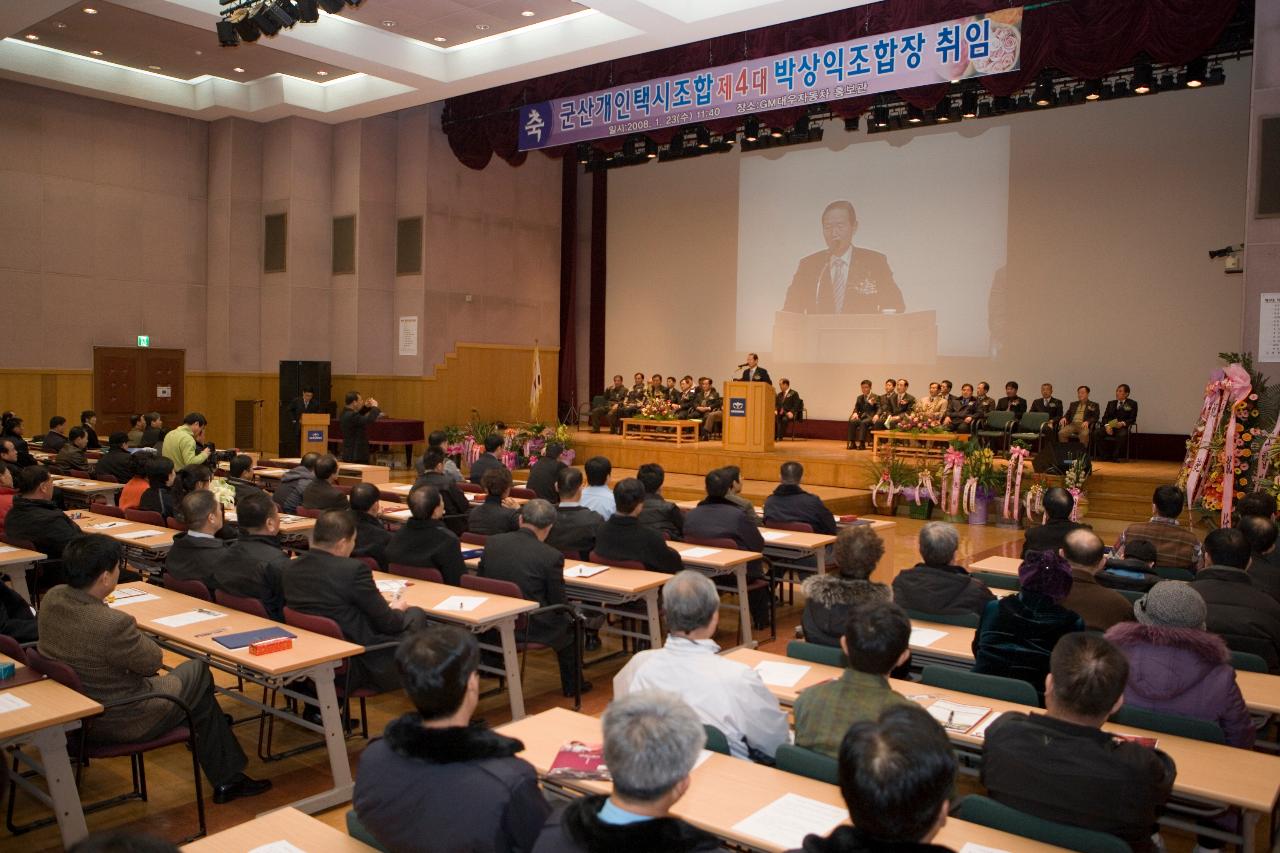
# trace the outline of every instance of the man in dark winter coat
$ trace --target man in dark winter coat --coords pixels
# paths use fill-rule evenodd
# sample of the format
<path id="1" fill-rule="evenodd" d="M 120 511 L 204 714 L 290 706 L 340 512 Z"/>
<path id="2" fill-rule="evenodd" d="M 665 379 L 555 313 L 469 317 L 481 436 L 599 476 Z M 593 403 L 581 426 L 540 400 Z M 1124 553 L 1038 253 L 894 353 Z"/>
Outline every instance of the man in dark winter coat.
<path id="1" fill-rule="evenodd" d="M 962 567 L 952 564 L 959 542 L 958 534 L 954 527 L 943 522 L 930 522 L 920 529 L 918 541 L 922 563 L 895 576 L 893 583 L 894 601 L 905 609 L 925 614 L 948 615 L 981 614 L 987 603 L 994 600 L 994 596 L 984 583 L 970 576 Z"/>

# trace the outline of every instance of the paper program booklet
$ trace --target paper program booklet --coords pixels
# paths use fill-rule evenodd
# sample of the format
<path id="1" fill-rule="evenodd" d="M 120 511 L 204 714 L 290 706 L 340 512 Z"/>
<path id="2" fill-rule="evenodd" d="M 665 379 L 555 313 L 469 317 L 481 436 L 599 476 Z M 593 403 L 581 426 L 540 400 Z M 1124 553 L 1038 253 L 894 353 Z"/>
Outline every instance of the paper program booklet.
<path id="1" fill-rule="evenodd" d="M 602 744 L 588 744 L 576 741 L 570 741 L 561 747 L 548 773 L 548 778 L 581 779 L 611 781 L 611 775 L 604 761 Z"/>

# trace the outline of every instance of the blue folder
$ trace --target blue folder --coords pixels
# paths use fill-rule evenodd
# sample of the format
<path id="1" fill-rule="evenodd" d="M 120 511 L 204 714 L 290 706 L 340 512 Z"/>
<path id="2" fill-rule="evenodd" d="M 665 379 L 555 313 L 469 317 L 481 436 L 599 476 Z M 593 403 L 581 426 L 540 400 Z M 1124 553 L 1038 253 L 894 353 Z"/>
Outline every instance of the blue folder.
<path id="1" fill-rule="evenodd" d="M 298 636 L 283 628 L 274 626 L 235 634 L 216 636 L 212 638 L 227 649 L 238 649 L 247 647 L 255 642 L 283 637 L 294 638 Z"/>

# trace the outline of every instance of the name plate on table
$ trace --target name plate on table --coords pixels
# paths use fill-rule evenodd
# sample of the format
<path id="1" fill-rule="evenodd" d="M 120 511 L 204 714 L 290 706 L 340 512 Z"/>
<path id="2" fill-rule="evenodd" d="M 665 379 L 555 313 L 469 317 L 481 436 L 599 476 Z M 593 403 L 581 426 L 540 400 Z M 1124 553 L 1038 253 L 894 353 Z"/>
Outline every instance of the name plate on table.
<path id="1" fill-rule="evenodd" d="M 745 398 L 734 397 L 729 399 L 729 415 L 732 417 L 745 417 L 746 413 L 746 402 Z"/>

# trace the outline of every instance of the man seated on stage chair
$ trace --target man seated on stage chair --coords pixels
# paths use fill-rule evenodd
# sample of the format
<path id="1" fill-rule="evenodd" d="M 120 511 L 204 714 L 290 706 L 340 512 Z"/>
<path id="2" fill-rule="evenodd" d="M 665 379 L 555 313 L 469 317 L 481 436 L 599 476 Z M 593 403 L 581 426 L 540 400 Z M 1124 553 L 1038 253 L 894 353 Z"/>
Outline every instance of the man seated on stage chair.
<path id="1" fill-rule="evenodd" d="M 416 485 L 407 497 L 411 516 L 392 536 L 385 550 L 388 563 L 416 567 L 433 568 L 439 571 L 444 583 L 458 587 L 466 570 L 458 536 L 444 524 L 445 507 L 439 490 L 429 485 Z"/>
<path id="2" fill-rule="evenodd" d="M 676 376 L 668 376 L 666 379 L 665 389 L 668 400 L 672 402 L 677 402 L 681 392 L 677 384 Z"/>
<path id="3" fill-rule="evenodd" d="M 467 530 L 472 533 L 487 536 L 518 530 L 519 504 L 510 497 L 512 482 L 511 471 L 504 466 L 487 470 L 481 483 L 487 495 L 482 503 L 471 508 L 467 521 Z"/>
<path id="4" fill-rule="evenodd" d="M 385 849 L 404 851 L 413 849 L 531 851 L 551 808 L 540 791 L 536 769 L 518 755 L 524 744 L 472 719 L 480 696 L 480 651 L 477 638 L 456 626 L 434 625 L 430 629 L 404 639 L 395 653 L 396 665 L 413 710 L 389 722 L 381 739 L 374 739 L 362 753 L 352 803 L 361 822 Z"/>
<path id="5" fill-rule="evenodd" d="M 686 419 L 692 417 L 692 412 L 698 392 L 698 388 L 691 376 L 686 374 L 680 381 L 679 392 L 672 398 L 678 408 L 677 413 L 679 418 Z"/>
<path id="6" fill-rule="evenodd" d="M 633 377 L 633 384 L 627 392 L 622 406 L 617 410 L 614 422 L 614 432 L 620 433 L 622 429 L 621 420 L 625 418 L 630 418 L 639 413 L 647 399 L 649 387 L 642 372 L 636 372 Z"/>
<path id="7" fill-rule="evenodd" d="M 707 497 L 686 514 L 684 531 L 687 540 L 726 539 L 732 541 L 736 549 L 759 553 L 763 551 L 764 541 L 759 529 L 748 519 L 739 506 L 727 497 L 732 487 L 734 475 L 726 468 L 712 470 L 704 476 Z M 767 626 L 769 621 L 769 598 L 771 590 L 761 588 L 749 592 L 750 610 L 754 628 L 759 629 Z M 758 580 L 764 577 L 763 559 L 756 559 L 747 565 L 747 580 Z"/>
<path id="8" fill-rule="evenodd" d="M 212 491 L 202 489 L 190 492 L 182 498 L 178 515 L 187 526 L 187 530 L 176 535 L 165 559 L 165 573 L 179 580 L 201 581 L 211 593 L 217 589 L 216 570 L 227 554 L 228 542 L 216 536 L 224 525 L 223 508 Z"/>
<path id="9" fill-rule="evenodd" d="M 480 559 L 478 574 L 482 577 L 511 582 L 518 586 L 523 597 L 543 607 L 565 604 L 564 585 L 564 554 L 544 542 L 556 518 L 556 508 L 547 500 L 529 499 L 519 511 L 519 530 L 490 536 Z M 563 696 L 575 696 L 575 683 L 578 678 L 579 662 L 571 616 L 567 612 L 557 611 L 530 616 L 526 641 L 551 646 L 557 653 Z M 583 680 L 580 685 L 582 694 L 588 692 L 593 685 Z"/>
<path id="10" fill-rule="evenodd" d="M 646 389 L 646 399 L 650 400 L 669 401 L 669 394 L 664 383 L 663 376 L 661 373 L 655 373 L 650 378 L 649 383 Z"/>
<path id="11" fill-rule="evenodd" d="M 614 426 L 615 415 L 626 399 L 627 390 L 621 374 L 613 375 L 613 384 L 602 392 L 603 405 L 593 408 L 590 414 L 590 423 L 593 433 L 599 433 L 602 424 L 608 424 L 611 431 L 615 431 Z"/>
<path id="12" fill-rule="evenodd" d="M 413 484 L 415 489 L 421 486 L 431 486 L 437 490 L 443 503 L 444 524 L 457 535 L 466 530 L 467 517 L 471 509 L 471 505 L 457 483 L 448 476 L 446 466 L 446 458 L 442 448 L 433 446 L 424 453 L 421 461 L 424 471 Z"/>
<path id="13" fill-rule="evenodd" d="M 283 589 L 286 607 L 303 613 L 326 617 L 336 622 L 346 641 L 367 646 L 395 640 L 426 627 L 426 612 L 398 597 L 387 603 L 375 585 L 371 571 L 364 562 L 350 557 L 356 542 L 356 524 L 350 511 L 324 512 L 315 522 L 311 548 L 284 568 Z M 349 689 L 353 691 L 365 687 L 374 687 L 383 692 L 400 688 L 393 649 L 382 649 L 350 657 L 349 662 Z"/>
<path id="14" fill-rule="evenodd" d="M 801 849 L 792 853 L 871 853 L 877 851 L 900 853 L 951 853 L 949 848 L 931 842 L 946 823 L 957 772 L 956 754 L 942 726 L 920 707 L 910 704 L 886 709 L 877 721 L 856 723 L 846 734 L 838 750 L 840 790 L 853 824 L 837 826 L 826 838 L 812 834 L 805 836 Z"/>
<path id="15" fill-rule="evenodd" d="M 699 572 L 688 570 L 677 573 L 663 588 L 662 609 L 669 635 L 663 648 L 639 652 L 614 676 L 614 698 L 649 689 L 669 690 L 679 696 L 695 711 L 702 723 L 719 728 L 728 741 L 732 756 L 745 759 L 755 754 L 773 758 L 778 746 L 789 741 L 788 717 L 755 670 L 745 664 L 722 657 L 714 638 L 718 626 L 720 598 L 713 581 Z"/>
<path id="16" fill-rule="evenodd" d="M 612 775 L 612 793 L 575 798 L 549 820 L 531 853 L 581 853 L 657 851 L 664 853 L 690 853 L 722 850 L 720 839 L 669 814 L 690 786 L 690 774 L 699 761 L 707 736 L 695 712 L 674 694 L 658 690 L 645 690 L 612 701 L 602 716 L 604 760 Z"/>
<path id="17" fill-rule="evenodd" d="M 318 459 L 315 466 L 315 478 L 303 490 L 300 506 L 312 510 L 348 509 L 349 505 L 348 496 L 337 488 L 339 465 L 338 460 L 331 454 L 325 454 Z"/>
<path id="18" fill-rule="evenodd" d="M 892 689 L 887 681 L 891 673 L 910 658 L 911 623 L 904 609 L 890 602 L 870 600 L 853 607 L 839 644 L 849 662 L 840 678 L 813 686 L 801 693 L 794 703 L 795 727 L 795 745 L 837 758 L 840 744 L 849 727 L 858 722 L 876 720 L 886 708 L 896 705 L 912 705 L 911 701 Z"/>
<path id="19" fill-rule="evenodd" d="M 1008 411 L 1013 413 L 1015 417 L 1015 424 L 1028 410 L 1027 400 L 1018 396 L 1019 384 L 1011 380 L 1005 384 L 1005 395 L 996 402 L 996 411 Z"/>
<path id="20" fill-rule="evenodd" d="M 709 438 L 719 427 L 721 423 L 723 402 L 720 394 L 714 387 L 710 378 L 705 376 L 699 378 L 699 390 L 693 401 L 690 417 L 702 419 L 702 423 L 700 431 L 703 439 Z"/>
<path id="21" fill-rule="evenodd" d="M 679 540 L 683 533 L 683 513 L 680 508 L 662 496 L 661 491 L 665 478 L 665 472 L 661 465 L 654 463 L 645 463 L 637 470 L 637 478 L 645 488 L 644 505 L 639 517 L 639 525 L 657 530 L 669 539 Z"/>
<path id="22" fill-rule="evenodd" d="M 981 381 L 977 384 L 975 397 L 978 407 L 978 419 L 984 419 L 996 408 L 996 400 L 989 395 L 990 384 L 985 381 Z"/>
<path id="23" fill-rule="evenodd" d="M 643 512 L 645 491 L 642 483 L 637 478 L 625 478 L 614 487 L 613 495 L 617 511 L 595 530 L 594 551 L 603 558 L 641 562 L 646 570 L 670 573 L 679 572 L 683 566 L 679 553 L 668 546 L 665 539 L 657 529 L 640 525 L 640 517 Z"/>
<path id="24" fill-rule="evenodd" d="M 1030 413 L 1043 413 L 1049 415 L 1048 425 L 1056 426 L 1063 416 L 1063 404 L 1061 400 L 1053 396 L 1053 385 L 1045 382 L 1041 387 L 1040 397 L 1032 401 L 1029 409 Z"/>
<path id="25" fill-rule="evenodd" d="M 1097 403 L 1089 399 L 1090 387 L 1082 385 L 1077 388 L 1078 400 L 1072 402 L 1059 422 L 1058 439 L 1060 443 L 1066 444 L 1074 437 L 1084 447 L 1088 448 L 1090 435 L 1099 419 L 1099 407 Z"/>
<path id="26" fill-rule="evenodd" d="M 911 412 L 916 406 L 916 400 L 913 395 L 908 393 L 909 381 L 903 377 L 896 381 L 893 394 L 888 396 L 888 415 L 885 420 L 885 428 L 891 430 L 898 418 Z"/>
<path id="27" fill-rule="evenodd" d="M 974 423 L 980 416 L 978 399 L 973 396 L 973 386 L 967 382 L 961 385 L 961 395 L 951 399 L 947 413 L 943 420 L 943 426 L 950 428 L 954 432 L 964 434 L 972 431 Z"/>
<path id="28" fill-rule="evenodd" d="M 953 385 L 952 381 L 948 379 L 944 379 L 939 382 L 941 395 L 947 399 L 948 410 L 956 398 L 952 393 Z"/>
<path id="29" fill-rule="evenodd" d="M 953 526 L 943 522 L 929 522 L 921 528 L 918 537 L 918 546 L 922 562 L 911 568 L 901 572 L 894 578 L 892 585 L 894 601 L 905 609 L 929 615 L 957 615 L 972 614 L 980 616 L 987 604 L 995 598 L 984 582 L 972 577 L 962 566 L 952 564 L 959 546 L 959 533 Z"/>
<path id="30" fill-rule="evenodd" d="M 1100 728 L 1122 705 L 1130 667 L 1123 653 L 1101 636 L 1082 632 L 1063 636 L 1053 648 L 1045 693 L 1045 715 L 1007 711 L 987 729 L 980 777 L 993 800 L 1039 818 L 1120 836 L 1135 851 L 1153 851 L 1164 847 L 1156 843 L 1157 819 L 1169 795 L 1177 772 L 1172 760 L 1161 750 L 1116 738 Z"/>
<path id="31" fill-rule="evenodd" d="M 353 486 L 350 496 L 350 507 L 357 521 L 357 538 L 352 557 L 372 557 L 381 570 L 386 570 L 388 565 L 385 551 L 391 536 L 379 517 L 380 507 L 380 492 L 377 486 L 371 483 L 362 482 Z"/>
<path id="32" fill-rule="evenodd" d="M 483 441 L 484 451 L 471 464 L 469 472 L 469 482 L 476 485 L 481 485 L 484 474 L 489 470 L 506 466 L 494 455 L 503 446 L 504 442 L 503 436 L 495 432 L 485 436 Z"/>
<path id="33" fill-rule="evenodd" d="M 584 479 L 581 470 L 566 466 L 557 474 L 557 490 L 558 498 L 556 520 L 546 541 L 550 545 L 564 552 L 571 552 L 581 559 L 587 559 L 591 551 L 595 548 L 597 532 L 604 520 L 599 514 L 580 502 Z"/>
<path id="34" fill-rule="evenodd" d="M 943 395 L 940 382 L 931 382 L 928 387 L 928 396 L 916 403 L 915 410 L 918 414 L 941 421 L 946 416 L 948 405 L 948 398 Z"/>
<path id="35" fill-rule="evenodd" d="M 781 440 L 790 430 L 796 421 L 802 417 L 803 409 L 803 402 L 798 393 L 793 390 L 788 379 L 784 378 L 780 382 L 780 390 L 775 396 L 775 440 Z"/>
<path id="36" fill-rule="evenodd" d="M 807 524 L 817 533 L 836 536 L 837 528 L 834 516 L 818 496 L 803 489 L 800 485 L 804 474 L 804 467 L 796 461 L 786 461 L 780 467 L 780 483 L 771 495 L 766 498 L 764 506 L 764 516 L 766 524 L 778 522 L 799 522 Z"/>
<path id="37" fill-rule="evenodd" d="M 215 585 L 227 594 L 255 599 L 262 603 L 269 617 L 277 621 L 283 621 L 282 573 L 292 560 L 285 550 L 279 535 L 279 515 L 276 505 L 264 491 L 239 498 L 236 505 L 238 536 L 212 568 Z"/>
<path id="38" fill-rule="evenodd" d="M 872 382 L 865 378 L 860 384 L 861 392 L 856 398 L 848 420 L 848 436 L 847 449 L 865 450 L 870 431 L 882 420 L 881 398 L 872 393 Z"/>
<path id="39" fill-rule="evenodd" d="M 1096 445 L 1103 439 L 1110 439 L 1113 443 L 1112 454 L 1108 461 L 1123 461 L 1127 458 L 1129 437 L 1138 415 L 1138 403 L 1130 398 L 1130 386 L 1123 383 L 1117 386 L 1115 400 L 1109 401 L 1095 431 Z"/>

